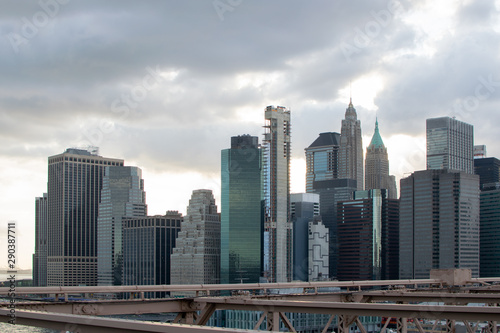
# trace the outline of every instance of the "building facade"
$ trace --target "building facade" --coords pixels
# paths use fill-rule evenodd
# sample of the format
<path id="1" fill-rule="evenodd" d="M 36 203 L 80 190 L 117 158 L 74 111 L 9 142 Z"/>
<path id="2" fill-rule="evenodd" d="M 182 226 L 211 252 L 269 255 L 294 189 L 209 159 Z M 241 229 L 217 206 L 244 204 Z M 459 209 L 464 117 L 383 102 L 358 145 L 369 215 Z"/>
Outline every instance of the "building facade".
<path id="1" fill-rule="evenodd" d="M 395 176 L 389 175 L 389 162 L 387 150 L 380 135 L 378 125 L 378 119 L 375 124 L 375 130 L 371 141 L 366 151 L 365 170 L 365 190 L 378 189 L 387 189 L 389 198 L 393 199 L 397 199 L 397 193 Z"/>
<path id="2" fill-rule="evenodd" d="M 474 159 L 479 159 L 488 157 L 487 156 L 486 149 L 486 145 L 474 145 Z"/>
<path id="3" fill-rule="evenodd" d="M 499 246 L 500 232 L 500 182 L 495 183 L 487 183 L 482 189 L 480 196 L 480 277 L 496 277 L 500 276 L 500 250 Z"/>
<path id="4" fill-rule="evenodd" d="M 220 262 L 221 234 L 220 215 L 217 211 L 217 208 L 213 194 L 211 190 L 200 189 L 193 191 L 187 210 L 187 214 L 181 224 L 181 230 L 178 235 L 175 247 L 171 256 L 171 284 L 216 284 L 220 283 Z"/>
<path id="5" fill-rule="evenodd" d="M 339 178 L 346 179 L 355 179 L 357 182 L 357 190 L 364 190 L 363 163 L 363 155 L 362 138 L 360 120 L 357 119 L 357 114 L 351 99 L 345 114 L 345 119 L 342 120 L 340 143 Z"/>
<path id="6" fill-rule="evenodd" d="M 318 181 L 331 180 L 339 178 L 339 160 L 340 138 L 340 134 L 333 132 L 327 132 L 325 133 L 320 133 L 319 137 L 307 148 L 305 149 L 306 161 L 306 192 L 308 193 L 313 192 L 313 182 Z"/>
<path id="7" fill-rule="evenodd" d="M 308 223 L 308 281 L 321 281 L 329 279 L 329 231 L 319 219 L 314 219 Z"/>
<path id="8" fill-rule="evenodd" d="M 479 175 L 480 179 L 480 188 L 482 189 L 485 184 L 500 183 L 500 160 L 494 157 L 488 158 L 482 158 L 474 159 L 474 170 L 476 175 Z"/>
<path id="9" fill-rule="evenodd" d="M 399 274 L 398 268 L 399 252 L 399 203 L 397 199 L 389 199 L 387 189 L 374 189 L 365 191 L 355 191 L 353 200 L 340 202 L 338 209 L 338 223 L 339 257 L 338 280 L 376 280 L 397 279 Z"/>
<path id="10" fill-rule="evenodd" d="M 263 172 L 264 200 L 264 208 L 263 271 L 264 279 L 270 282 L 291 282 L 292 274 L 292 224 L 290 218 L 290 169 L 291 147 L 291 134 L 290 111 L 284 107 L 267 106 L 265 110 L 265 120 L 266 120 L 263 149 L 263 162 L 264 168 Z"/>
<path id="11" fill-rule="evenodd" d="M 438 118 L 427 119 L 426 124 L 427 150 L 427 169 L 447 169 L 466 172 L 467 173 L 474 174 L 474 151 L 473 126 L 449 117 L 442 117 Z"/>
<path id="12" fill-rule="evenodd" d="M 123 160 L 103 157 L 89 151 L 80 149 L 68 149 L 62 154 L 48 157 L 48 218 L 49 222 L 47 230 L 48 234 L 47 273 L 47 286 L 78 286 L 82 285 L 91 286 L 97 284 L 97 229 L 98 207 L 100 200 L 105 168 L 109 166 L 123 166 Z"/>
<path id="13" fill-rule="evenodd" d="M 478 158 L 474 159 L 474 164 L 475 172 L 480 178 L 480 276 L 483 277 L 491 277 L 500 276 L 500 250 L 498 243 L 500 236 L 500 160 L 496 158 L 492 157 L 490 158 Z"/>
<path id="14" fill-rule="evenodd" d="M 258 283 L 262 272 L 262 239 L 263 235 L 262 208 L 263 193 L 262 188 L 262 157 L 257 137 L 245 135 L 231 138 L 231 148 L 222 150 L 221 155 L 221 283 L 225 284 L 232 283 Z"/>
<path id="15" fill-rule="evenodd" d="M 47 239 L 48 235 L 47 231 L 48 225 L 48 198 L 47 193 L 44 193 L 42 197 L 37 197 L 35 200 L 35 252 L 33 256 L 33 286 L 47 286 L 47 252 L 48 244 Z"/>
<path id="16" fill-rule="evenodd" d="M 356 180 L 350 179 L 333 179 L 335 180 L 315 181 L 313 184 L 313 191 L 320 195 L 320 214 L 322 219 L 322 223 L 329 229 L 329 278 L 333 280 L 337 278 L 337 274 L 339 255 L 339 250 L 337 228 L 338 224 L 337 219 L 337 208 L 339 202 L 349 200 L 353 198 L 353 194 L 357 187 Z"/>
<path id="17" fill-rule="evenodd" d="M 471 269 L 473 277 L 479 277 L 479 176 L 463 172 L 448 170 L 425 170 L 415 172 L 408 177 L 401 179 L 400 214 L 400 279 L 414 279 L 429 278 L 430 270 L 435 269 L 456 268 Z"/>
<path id="18" fill-rule="evenodd" d="M 319 216 L 320 210 L 319 195 L 314 193 L 295 193 L 290 195 L 291 209 L 291 217 L 293 225 L 293 281 L 309 281 L 309 242 L 308 238 L 309 230 L 309 222 Z"/>
<path id="19" fill-rule="evenodd" d="M 183 220 L 182 214 L 176 211 L 167 211 L 166 216 L 147 216 L 123 219 L 123 285 L 166 285 L 170 284 L 171 268 L 171 255 L 176 244 L 176 240 L 181 229 L 181 224 Z M 166 292 L 149 292 L 144 296 L 149 297 L 164 297 Z"/>
<path id="20" fill-rule="evenodd" d="M 123 285 L 122 275 L 123 269 L 123 220 L 127 218 L 142 217 L 147 216 L 147 207 L 145 201 L 144 182 L 142 178 L 142 170 L 136 167 L 116 166 L 108 166 L 105 170 L 105 175 L 103 179 L 103 187 L 101 193 L 101 200 L 99 206 L 97 225 L 97 245 L 98 249 L 97 276 L 98 285 L 104 286 L 109 285 Z"/>

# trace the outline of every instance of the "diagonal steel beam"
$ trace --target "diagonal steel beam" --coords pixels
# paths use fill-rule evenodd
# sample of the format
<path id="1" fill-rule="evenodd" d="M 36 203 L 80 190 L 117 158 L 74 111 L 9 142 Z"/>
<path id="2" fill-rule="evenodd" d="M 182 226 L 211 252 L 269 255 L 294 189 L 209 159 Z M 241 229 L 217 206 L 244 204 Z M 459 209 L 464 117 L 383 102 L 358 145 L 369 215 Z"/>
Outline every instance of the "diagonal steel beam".
<path id="1" fill-rule="evenodd" d="M 69 331 L 83 333 L 138 333 L 142 332 L 173 333 L 204 333 L 227 332 L 249 332 L 248 330 L 232 329 L 190 325 L 158 323 L 119 319 L 77 315 L 59 314 L 20 310 L 15 311 L 16 324 L 23 325 L 48 328 L 63 331 Z M 0 322 L 7 322 L 10 318 L 8 317 L 9 311 L 4 309 L 0 309 Z"/>

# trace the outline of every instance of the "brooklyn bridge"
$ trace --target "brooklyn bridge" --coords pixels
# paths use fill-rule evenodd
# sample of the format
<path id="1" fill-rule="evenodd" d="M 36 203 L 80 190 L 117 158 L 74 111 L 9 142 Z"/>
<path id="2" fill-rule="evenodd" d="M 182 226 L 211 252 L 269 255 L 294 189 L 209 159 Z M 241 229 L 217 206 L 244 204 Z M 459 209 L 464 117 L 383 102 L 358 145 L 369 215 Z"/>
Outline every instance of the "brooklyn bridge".
<path id="1" fill-rule="evenodd" d="M 334 281 L 248 284 L 126 286 L 93 287 L 17 287 L 14 300 L 8 298 L 9 287 L 0 288 L 2 300 L 0 306 L 1 322 L 8 322 L 13 317 L 16 324 L 56 329 L 65 332 L 234 332 L 250 331 L 237 328 L 208 326 L 209 320 L 219 310 L 236 310 L 254 312 L 257 320 L 251 324 L 254 330 L 283 331 L 294 332 L 298 331 L 288 316 L 295 313 L 322 314 L 327 319 L 320 331 L 325 332 L 369 332 L 362 319 L 368 315 L 382 318 L 377 328 L 379 332 L 481 332 L 497 332 L 497 323 L 500 319 L 500 278 L 472 278 L 462 270 L 437 270 L 432 272 L 431 279 L 367 281 Z M 172 313 L 172 320 L 168 323 L 122 319 L 110 316 L 116 315 L 150 313 Z M 159 298 L 153 295 L 165 295 Z M 177 295 L 189 295 L 184 298 Z"/>

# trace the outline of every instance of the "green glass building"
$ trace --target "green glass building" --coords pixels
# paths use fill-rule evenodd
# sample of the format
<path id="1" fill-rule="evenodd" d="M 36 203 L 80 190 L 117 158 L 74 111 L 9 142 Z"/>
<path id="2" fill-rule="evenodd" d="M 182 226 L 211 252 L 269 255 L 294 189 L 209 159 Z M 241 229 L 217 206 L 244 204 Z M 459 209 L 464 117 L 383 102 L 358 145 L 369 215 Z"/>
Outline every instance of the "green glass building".
<path id="1" fill-rule="evenodd" d="M 480 277 L 495 277 L 500 276 L 500 222 L 500 183 L 489 183 L 484 186 L 480 194 Z"/>
<path id="2" fill-rule="evenodd" d="M 262 267 L 262 237 L 263 233 L 262 214 L 262 202 L 263 198 L 261 180 L 261 150 L 258 144 L 258 138 L 250 135 L 231 137 L 231 148 L 222 150 L 221 155 L 221 283 L 257 283 L 261 275 Z"/>

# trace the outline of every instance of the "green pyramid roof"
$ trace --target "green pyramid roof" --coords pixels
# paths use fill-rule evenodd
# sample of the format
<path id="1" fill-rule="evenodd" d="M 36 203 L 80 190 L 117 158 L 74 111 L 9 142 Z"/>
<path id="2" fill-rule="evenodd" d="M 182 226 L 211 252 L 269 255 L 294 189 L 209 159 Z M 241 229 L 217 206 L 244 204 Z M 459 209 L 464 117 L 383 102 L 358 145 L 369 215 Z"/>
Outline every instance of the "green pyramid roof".
<path id="1" fill-rule="evenodd" d="M 372 147 L 378 148 L 383 147 L 385 147 L 382 139 L 379 132 L 378 125 L 378 120 L 377 118 L 375 125 L 375 131 L 369 146 Z"/>

